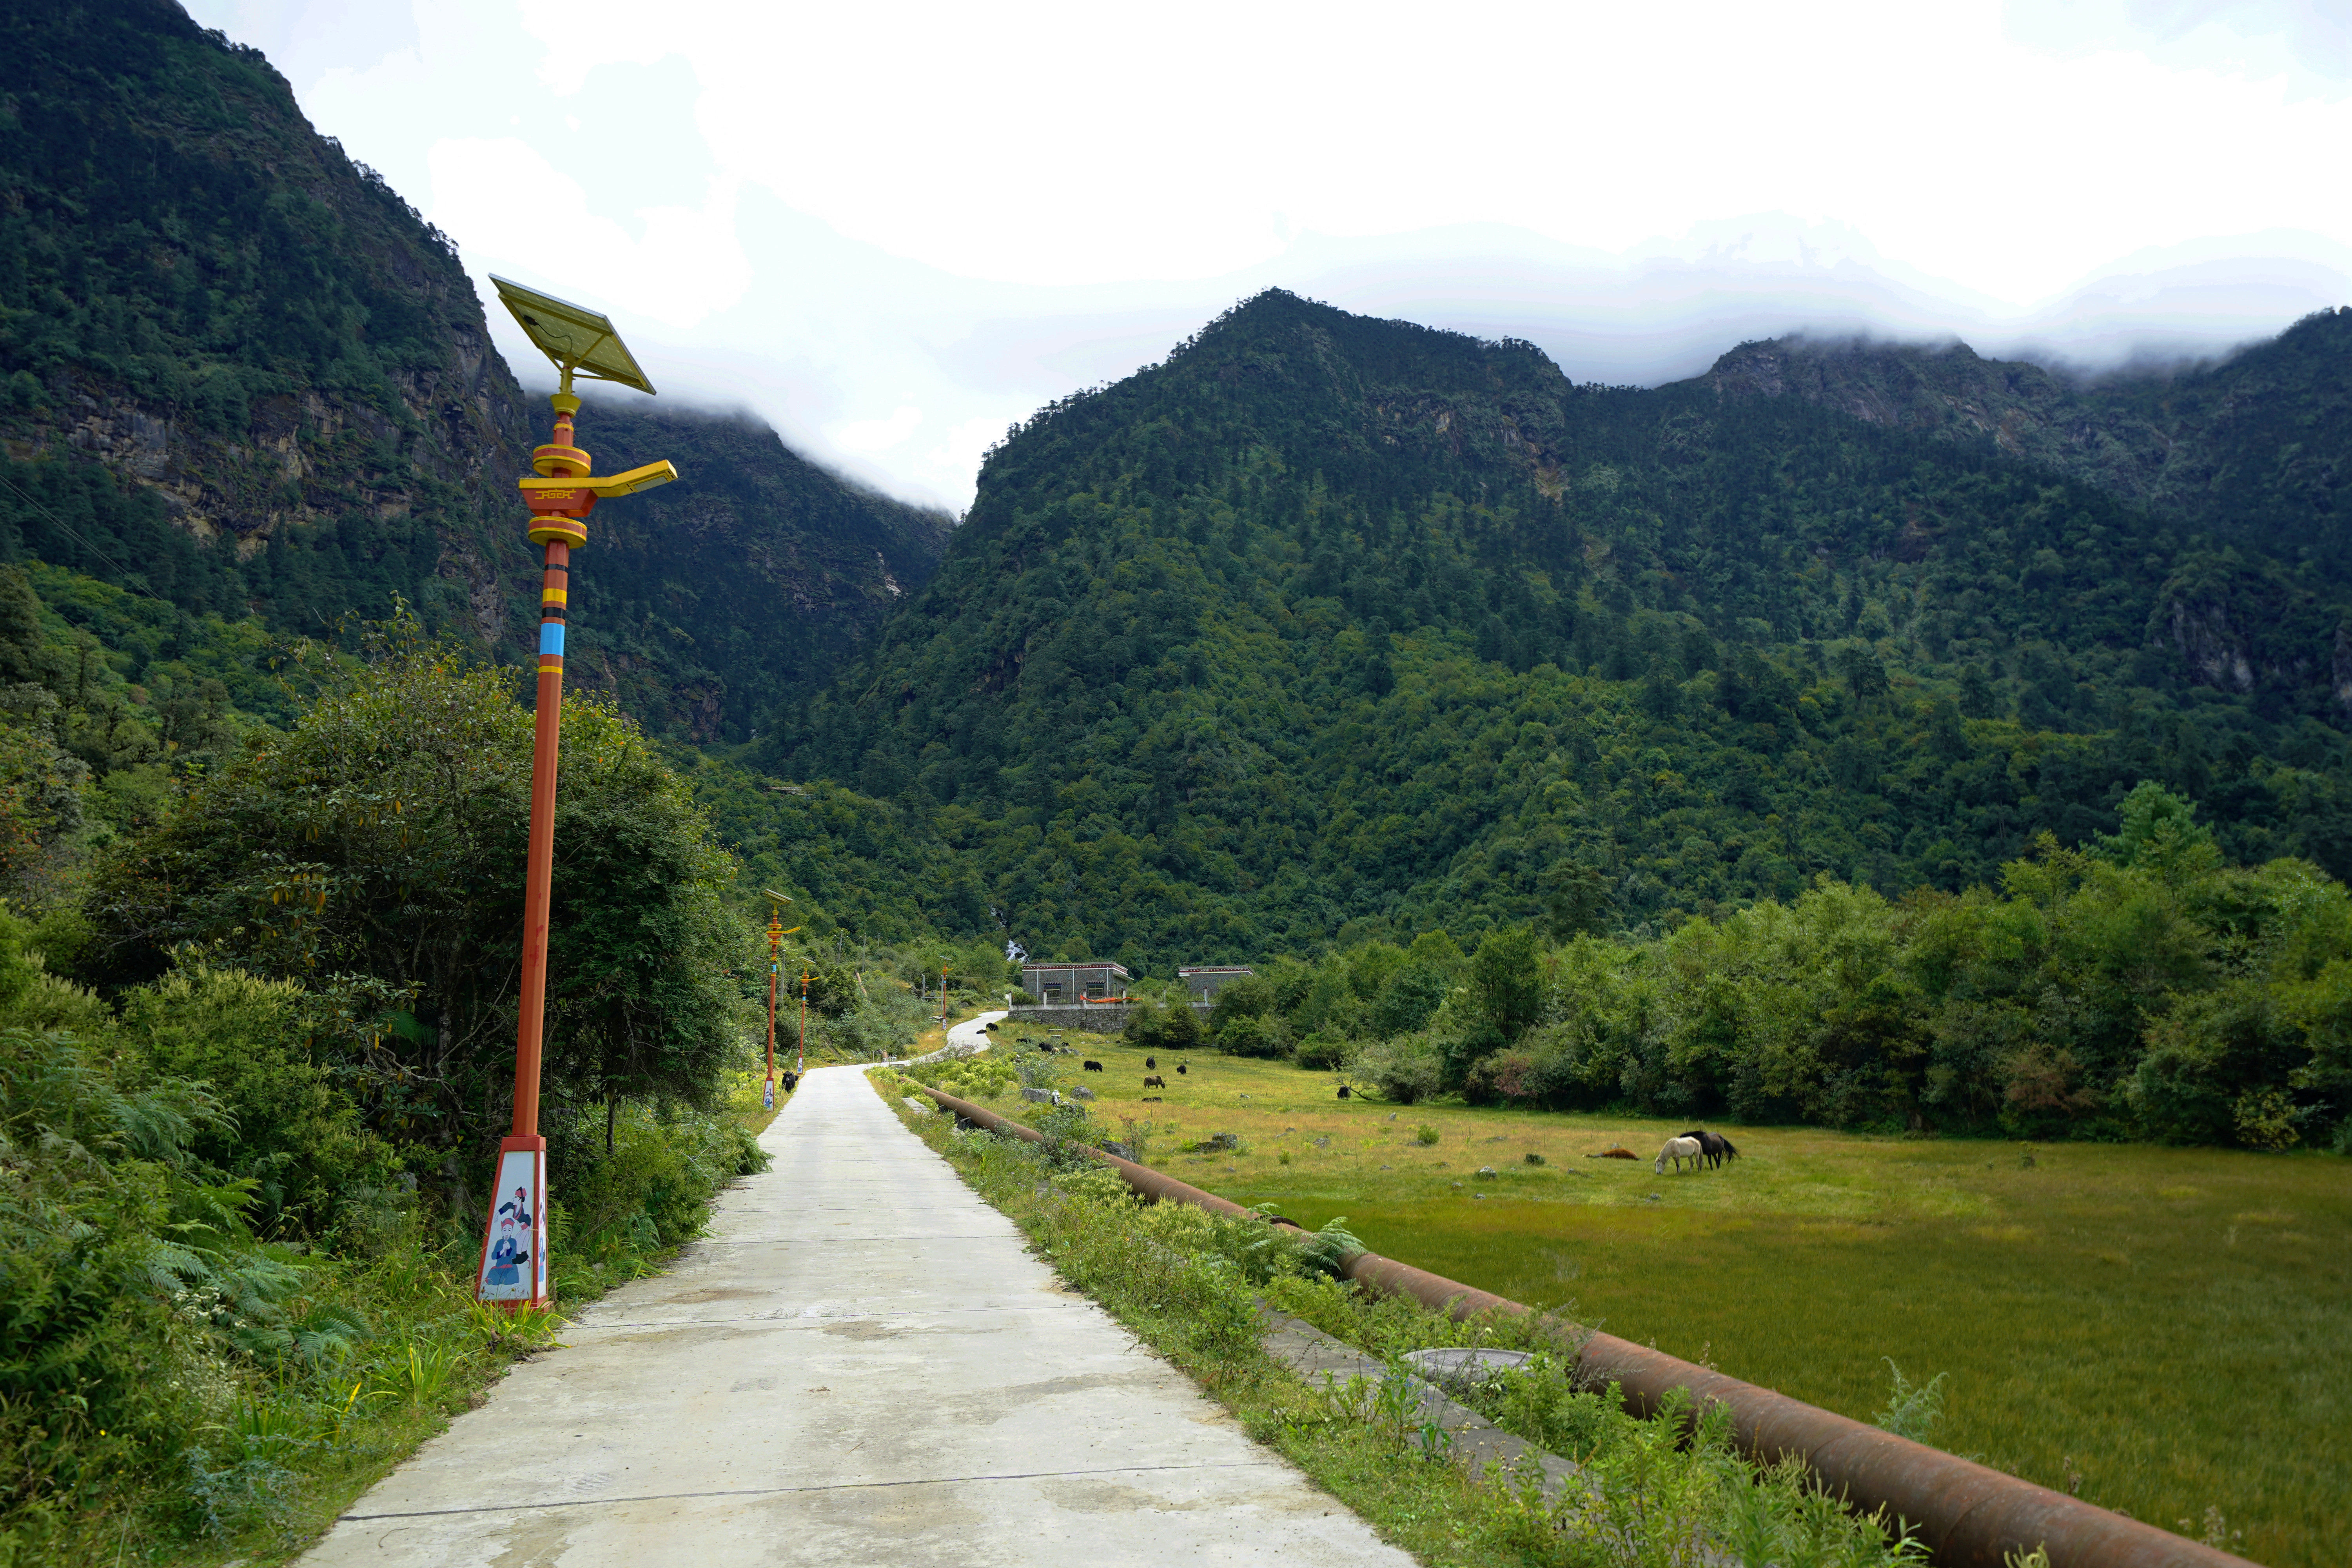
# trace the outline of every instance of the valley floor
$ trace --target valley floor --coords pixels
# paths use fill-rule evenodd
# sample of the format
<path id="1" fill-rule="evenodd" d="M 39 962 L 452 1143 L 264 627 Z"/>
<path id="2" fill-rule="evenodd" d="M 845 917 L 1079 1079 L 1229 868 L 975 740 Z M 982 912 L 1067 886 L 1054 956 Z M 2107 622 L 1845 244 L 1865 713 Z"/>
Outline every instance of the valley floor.
<path id="1" fill-rule="evenodd" d="M 1271 1203 L 1311 1228 L 1340 1215 L 1372 1250 L 1535 1305 L 1572 1304 L 1580 1320 L 1865 1421 L 1886 1403 L 1889 1359 L 1915 1384 L 1948 1373 L 1937 1446 L 2197 1537 L 2217 1531 L 2233 1551 L 2280 1565 L 2339 1563 L 2343 1500 L 2352 1484 L 2352 1168 L 2336 1155 L 1943 1139 L 1874 1139 L 1814 1129 L 1724 1127 L 1744 1156 L 1718 1172 L 1653 1173 L 1660 1143 L 1688 1122 L 1336 1100 L 1332 1075 L 1203 1053 L 1143 1103 L 1143 1057 L 1117 1040 L 1071 1039 L 1107 1071 L 1083 1075 L 1113 1136 L 1144 1134 L 1150 1163 L 1242 1204 Z M 1218 1131 L 1239 1135 L 1240 1152 L 1186 1152 Z M 1619 1142 L 1641 1154 L 1637 1162 L 1586 1158 Z"/>

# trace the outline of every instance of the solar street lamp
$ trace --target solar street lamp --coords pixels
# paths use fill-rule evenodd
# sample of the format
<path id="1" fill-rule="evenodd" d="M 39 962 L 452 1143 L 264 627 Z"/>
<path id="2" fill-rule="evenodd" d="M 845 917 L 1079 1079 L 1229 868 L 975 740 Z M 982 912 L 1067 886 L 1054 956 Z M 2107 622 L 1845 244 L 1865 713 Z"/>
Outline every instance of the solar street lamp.
<path id="1" fill-rule="evenodd" d="M 767 1077 L 763 1098 L 763 1109 L 772 1110 L 776 1101 L 775 1042 L 777 994 L 781 970 L 781 942 L 782 936 L 798 931 L 803 928 L 781 928 L 781 904 L 793 901 L 787 896 L 763 889 L 764 895 L 772 900 L 772 912 L 767 932 L 770 943 L 767 1019 Z"/>
<path id="2" fill-rule="evenodd" d="M 551 846 L 557 781 L 569 554 L 588 541 L 587 517 L 600 500 L 635 493 L 678 478 L 667 459 L 612 476 L 593 477 L 591 455 L 574 446 L 575 378 L 613 382 L 651 395 L 654 389 L 606 317 L 493 276 L 499 297 L 530 339 L 559 368 L 552 442 L 533 451 L 534 476 L 519 481 L 531 520 L 527 537 L 544 550 L 517 1058 L 512 1131 L 501 1142 L 478 1278 L 477 1299 L 516 1307 L 544 1307 L 550 1300 L 544 1139 L 537 1130 L 551 884 Z"/>

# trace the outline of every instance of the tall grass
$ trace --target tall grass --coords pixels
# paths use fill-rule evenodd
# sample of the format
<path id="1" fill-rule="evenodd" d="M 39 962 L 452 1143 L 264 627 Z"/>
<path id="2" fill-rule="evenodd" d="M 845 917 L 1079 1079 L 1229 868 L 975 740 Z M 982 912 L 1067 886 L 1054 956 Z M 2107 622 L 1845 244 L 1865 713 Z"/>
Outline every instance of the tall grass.
<path id="1" fill-rule="evenodd" d="M 1887 1358 L 1916 1389 L 1943 1378 L 1931 1442 L 2040 1483 L 2287 1568 L 2321 1568 L 2341 1561 L 2341 1500 L 2352 1487 L 2352 1388 L 2340 1347 L 2352 1342 L 2352 1165 L 2331 1154 L 1858 1136 L 1815 1129 L 1726 1127 L 1744 1154 L 1720 1172 L 1653 1174 L 1648 1155 L 1692 1122 L 1333 1100 L 1331 1078 L 1283 1065 L 1202 1054 L 1160 1105 L 1138 1107 L 1141 1055 L 1097 1047 L 1105 1118 L 1150 1111 L 1164 1130 L 1160 1167 L 1243 1204 L 1272 1203 L 1310 1227 L 1340 1214 L 1374 1250 L 1538 1307 L 1570 1301 L 1591 1324 L 1866 1422 L 1891 1411 Z M 1249 1152 L 1180 1153 L 1181 1144 L 1209 1131 L 1234 1131 Z M 1584 1158 L 1616 1142 L 1641 1152 L 1639 1163 Z M 1435 1146 L 1414 1142 L 1422 1123 L 1441 1133 Z"/>

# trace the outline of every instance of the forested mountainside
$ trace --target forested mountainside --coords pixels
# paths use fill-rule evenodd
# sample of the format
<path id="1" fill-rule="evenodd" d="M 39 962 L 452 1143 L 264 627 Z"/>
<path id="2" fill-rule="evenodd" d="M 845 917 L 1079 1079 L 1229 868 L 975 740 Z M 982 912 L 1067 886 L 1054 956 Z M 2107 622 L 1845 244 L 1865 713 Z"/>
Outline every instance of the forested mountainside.
<path id="1" fill-rule="evenodd" d="M 1872 422 L 2000 449 L 2225 538 L 2250 542 L 2290 560 L 2314 558 L 2338 580 L 2352 567 L 2343 526 L 2352 519 L 2352 385 L 2344 370 L 2352 360 L 2352 307 L 2313 314 L 2277 338 L 2176 374 L 2129 375 L 2078 385 L 2037 364 L 1985 360 L 1958 342 L 1939 347 L 1792 339 L 1744 344 L 1724 354 L 1701 382 L 1727 395 L 1794 396 Z"/>
<path id="2" fill-rule="evenodd" d="M 380 616 L 398 593 L 431 624 L 508 658 L 527 654 L 538 583 L 512 487 L 546 429 L 543 400 L 524 394 L 489 341 L 480 304 L 453 247 L 379 177 L 316 134 L 262 55 L 198 28 L 172 0 L 73 0 L 0 5 L 0 552 L 146 591 L 194 616 L 257 617 L 272 635 L 326 631 L 349 611 Z M 806 680 L 932 566 L 951 521 L 845 485 L 734 418 L 625 409 L 601 400 L 581 421 L 582 440 L 610 458 L 656 444 L 681 466 L 683 485 L 603 513 L 579 576 L 578 678 L 614 685 L 649 728 L 682 738 L 741 737 L 756 706 Z M 158 650 L 108 644 L 109 655 L 144 665 Z M 712 561 L 733 563 L 719 593 Z"/>
<path id="3" fill-rule="evenodd" d="M 850 484 L 793 454 L 772 429 L 750 420 L 677 409 L 623 393 L 588 396 L 578 425 L 601 470 L 618 470 L 667 457 L 680 468 L 681 480 L 598 510 L 572 603 L 595 683 L 610 688 L 650 730 L 698 742 L 745 740 L 757 715 L 800 698 L 830 677 L 835 660 L 934 571 L 954 521 L 947 513 L 908 507 Z"/>
<path id="4" fill-rule="evenodd" d="M 907 805 L 974 861 L 993 920 L 1040 952 L 1106 952 L 1148 966 L 1544 917 L 1561 929 L 1624 927 L 1795 892 L 1823 872 L 1895 891 L 1985 882 L 2045 830 L 2074 844 L 2112 827 L 2122 795 L 2149 778 L 2200 802 L 2235 858 L 2298 854 L 2352 871 L 2344 730 L 2352 668 L 2338 581 L 2284 566 L 2223 527 L 2208 531 L 1999 448 L 1859 420 L 1807 398 L 1729 395 L 1707 380 L 1650 391 L 1574 386 L 1534 347 L 1360 318 L 1276 291 L 1246 301 L 1145 372 L 1047 408 L 993 452 L 941 570 L 829 690 L 779 715 L 760 755 L 786 776 L 829 777 Z"/>

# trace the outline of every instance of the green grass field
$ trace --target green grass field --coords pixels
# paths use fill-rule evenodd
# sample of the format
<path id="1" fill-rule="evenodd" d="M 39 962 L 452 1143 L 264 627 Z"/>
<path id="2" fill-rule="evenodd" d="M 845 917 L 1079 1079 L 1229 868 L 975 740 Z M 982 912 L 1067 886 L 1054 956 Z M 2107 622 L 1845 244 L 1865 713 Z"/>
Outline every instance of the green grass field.
<path id="1" fill-rule="evenodd" d="M 1309 1227 L 1340 1214 L 1373 1250 L 1536 1306 L 1572 1304 L 1580 1321 L 1860 1419 L 1883 1406 L 1889 1357 L 1914 1381 L 1950 1374 L 1937 1447 L 2197 1536 L 2218 1508 L 2235 1551 L 2270 1564 L 2341 1563 L 2352 1489 L 2352 1162 L 2328 1155 L 1945 1140 L 1879 1140 L 1810 1129 L 1723 1127 L 1745 1155 L 1720 1172 L 1654 1174 L 1650 1157 L 1681 1125 L 1643 1120 L 1335 1100 L 1332 1076 L 1212 1054 L 1195 1055 L 1159 1104 L 1141 1104 L 1142 1052 L 1073 1036 L 1107 1073 L 1084 1075 L 1105 1121 L 1151 1121 L 1150 1163 L 1239 1203 L 1272 1202 Z M 1180 1143 L 1237 1132 L 1240 1154 L 1185 1154 Z M 1584 1157 L 1617 1142 L 1643 1154 L 1639 1163 Z"/>

